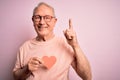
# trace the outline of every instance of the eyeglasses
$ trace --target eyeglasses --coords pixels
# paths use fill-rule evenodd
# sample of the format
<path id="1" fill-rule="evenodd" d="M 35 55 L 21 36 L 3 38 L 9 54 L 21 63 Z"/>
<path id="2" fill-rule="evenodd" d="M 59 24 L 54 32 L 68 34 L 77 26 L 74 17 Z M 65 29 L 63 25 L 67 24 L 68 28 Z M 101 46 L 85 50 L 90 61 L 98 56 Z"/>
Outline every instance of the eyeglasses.
<path id="1" fill-rule="evenodd" d="M 38 22 L 42 20 L 42 18 L 47 22 L 49 22 L 53 19 L 51 18 L 55 18 L 55 17 L 48 15 L 43 16 L 37 15 L 33 15 L 32 19 L 34 19 L 32 20 Z"/>

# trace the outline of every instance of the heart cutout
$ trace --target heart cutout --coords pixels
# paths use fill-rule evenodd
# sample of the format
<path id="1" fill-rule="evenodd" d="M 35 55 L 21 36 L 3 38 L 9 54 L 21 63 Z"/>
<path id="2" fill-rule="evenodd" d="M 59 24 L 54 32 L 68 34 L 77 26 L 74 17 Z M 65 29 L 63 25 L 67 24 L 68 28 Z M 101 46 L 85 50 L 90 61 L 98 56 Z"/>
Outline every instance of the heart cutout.
<path id="1" fill-rule="evenodd" d="M 56 57 L 54 56 L 49 56 L 51 57 L 45 56 L 42 57 L 43 63 L 46 67 L 48 69 L 49 69 L 54 65 L 56 61 Z"/>

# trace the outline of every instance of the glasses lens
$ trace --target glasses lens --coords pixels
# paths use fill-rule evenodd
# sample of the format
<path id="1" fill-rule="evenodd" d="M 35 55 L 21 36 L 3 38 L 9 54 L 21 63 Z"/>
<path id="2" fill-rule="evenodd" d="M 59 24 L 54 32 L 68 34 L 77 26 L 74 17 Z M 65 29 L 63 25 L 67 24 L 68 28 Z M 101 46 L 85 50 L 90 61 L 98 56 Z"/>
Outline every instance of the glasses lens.
<path id="1" fill-rule="evenodd" d="M 50 22 L 53 17 L 48 15 L 46 16 L 44 16 L 45 21 L 49 22 L 49 20 Z"/>
<path id="2" fill-rule="evenodd" d="M 40 21 L 40 19 L 39 15 L 34 15 L 33 18 L 34 21 Z"/>

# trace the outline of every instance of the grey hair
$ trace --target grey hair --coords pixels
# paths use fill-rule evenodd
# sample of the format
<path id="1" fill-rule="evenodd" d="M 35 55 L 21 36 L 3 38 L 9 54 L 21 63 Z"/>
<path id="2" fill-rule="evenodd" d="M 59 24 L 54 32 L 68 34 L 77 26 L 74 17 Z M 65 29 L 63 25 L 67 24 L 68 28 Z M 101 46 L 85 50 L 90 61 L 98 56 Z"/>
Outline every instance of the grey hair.
<path id="1" fill-rule="evenodd" d="M 54 18 L 55 16 L 55 12 L 53 7 L 44 2 L 40 2 L 40 3 L 34 8 L 33 13 L 34 16 L 35 12 L 38 8 L 39 7 L 43 5 L 51 9 L 53 12 Z"/>

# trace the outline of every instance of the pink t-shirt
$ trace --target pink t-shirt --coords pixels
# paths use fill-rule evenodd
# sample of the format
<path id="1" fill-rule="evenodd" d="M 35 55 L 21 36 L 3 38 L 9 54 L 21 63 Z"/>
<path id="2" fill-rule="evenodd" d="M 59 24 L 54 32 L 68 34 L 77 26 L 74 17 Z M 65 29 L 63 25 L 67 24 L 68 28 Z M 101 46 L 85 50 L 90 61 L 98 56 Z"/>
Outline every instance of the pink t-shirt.
<path id="1" fill-rule="evenodd" d="M 27 64 L 29 59 L 32 57 L 38 57 L 42 59 L 44 56 L 44 58 L 46 57 L 50 58 L 53 57 L 55 58 L 51 61 L 54 61 L 52 66 L 48 69 L 42 68 L 44 67 L 38 68 L 40 69 L 32 73 L 34 74 L 29 76 L 26 80 L 69 80 L 68 78 L 68 74 L 70 66 L 74 59 L 74 55 L 72 47 L 68 44 L 64 38 L 58 37 L 55 36 L 54 38 L 45 42 L 41 42 L 37 41 L 36 40 L 35 38 L 26 42 L 21 46 L 18 54 L 17 55 L 17 60 L 14 68 L 13 71 L 15 71 L 21 68 Z"/>

